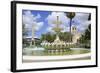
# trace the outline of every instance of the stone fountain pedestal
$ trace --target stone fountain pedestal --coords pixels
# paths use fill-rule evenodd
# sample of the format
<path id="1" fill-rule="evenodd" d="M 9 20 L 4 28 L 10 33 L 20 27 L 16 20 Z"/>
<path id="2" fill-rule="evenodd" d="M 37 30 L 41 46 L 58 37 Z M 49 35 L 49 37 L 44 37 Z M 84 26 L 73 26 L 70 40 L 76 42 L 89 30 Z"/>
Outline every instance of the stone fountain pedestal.
<path id="1" fill-rule="evenodd" d="M 41 43 L 42 47 L 44 47 L 47 52 L 50 53 L 62 53 L 67 51 L 71 48 L 69 47 L 75 44 L 73 43 L 67 43 L 63 41 L 62 42 L 57 34 L 56 36 L 56 40 L 55 38 L 54 42 L 50 43 L 50 42 L 45 41 Z"/>

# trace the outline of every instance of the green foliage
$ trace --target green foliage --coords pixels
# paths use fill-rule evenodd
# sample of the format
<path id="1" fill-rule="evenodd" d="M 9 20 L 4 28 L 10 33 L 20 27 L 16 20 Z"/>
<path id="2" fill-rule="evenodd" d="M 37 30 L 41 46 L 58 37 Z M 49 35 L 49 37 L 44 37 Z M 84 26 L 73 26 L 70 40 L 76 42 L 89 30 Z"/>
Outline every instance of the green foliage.
<path id="1" fill-rule="evenodd" d="M 31 45 L 30 44 L 27 40 L 23 38 L 23 47 L 27 47 Z"/>
<path id="2" fill-rule="evenodd" d="M 70 42 L 70 40 L 72 36 L 69 32 L 61 32 L 60 31 L 59 36 L 61 40 L 66 42 Z"/>
<path id="3" fill-rule="evenodd" d="M 67 11 L 66 16 L 71 19 L 75 17 L 75 12 L 68 12 Z"/>
<path id="4" fill-rule="evenodd" d="M 39 39 L 40 40 L 35 40 L 35 45 L 39 47 L 41 47 L 41 45 L 40 45 L 42 41 Z"/>
<path id="5" fill-rule="evenodd" d="M 46 33 L 47 34 L 42 34 L 41 41 L 44 41 L 45 40 L 49 42 L 53 42 L 56 37 L 56 34 Z"/>
<path id="6" fill-rule="evenodd" d="M 86 29 L 84 34 L 80 37 L 79 41 L 82 45 L 83 43 L 85 48 L 90 48 L 90 44 L 91 36 L 91 25 L 89 25 L 87 29 Z"/>
<path id="7" fill-rule="evenodd" d="M 52 42 L 56 39 L 56 34 L 48 33 L 44 34 L 42 34 L 41 41 L 44 41 L 45 40 L 51 43 Z M 69 36 L 73 36 L 69 34 L 71 33 L 67 32 L 59 32 L 58 37 L 59 35 L 60 40 L 67 42 L 70 42 L 70 38 L 72 38 Z"/>

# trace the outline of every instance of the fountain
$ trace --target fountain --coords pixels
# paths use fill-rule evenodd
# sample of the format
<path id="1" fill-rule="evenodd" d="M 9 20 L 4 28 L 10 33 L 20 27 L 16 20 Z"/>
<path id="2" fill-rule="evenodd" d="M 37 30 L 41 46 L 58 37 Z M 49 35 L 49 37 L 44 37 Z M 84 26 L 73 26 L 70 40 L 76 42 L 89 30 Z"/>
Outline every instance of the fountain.
<path id="1" fill-rule="evenodd" d="M 31 39 L 30 46 L 23 49 L 23 53 L 28 55 L 32 55 L 32 54 L 36 55 L 40 55 L 43 54 L 43 53 L 45 49 L 41 47 L 37 47 L 36 44 L 34 37 L 35 31 L 36 31 L 35 28 L 34 23 L 32 26 L 32 35 Z"/>
<path id="2" fill-rule="evenodd" d="M 50 43 L 51 42 L 44 41 L 41 43 L 42 47 L 44 47 L 47 51 L 52 52 L 59 52 L 57 51 L 62 52 L 63 52 L 70 48 L 70 47 L 74 45 L 74 43 L 70 42 L 65 42 L 60 40 L 59 35 L 58 37 L 59 31 L 60 33 L 62 29 L 63 30 L 59 25 L 63 23 L 60 21 L 59 20 L 59 16 L 57 16 L 57 20 L 52 23 L 57 25 L 52 29 L 56 32 L 56 40 L 55 38 L 54 42 Z"/>

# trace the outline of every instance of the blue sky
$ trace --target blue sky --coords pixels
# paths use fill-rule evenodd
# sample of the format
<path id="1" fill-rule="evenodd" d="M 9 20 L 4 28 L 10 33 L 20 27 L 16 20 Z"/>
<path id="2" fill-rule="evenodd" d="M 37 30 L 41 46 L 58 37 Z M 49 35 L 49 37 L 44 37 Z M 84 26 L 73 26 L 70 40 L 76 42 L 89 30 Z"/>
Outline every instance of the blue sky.
<path id="1" fill-rule="evenodd" d="M 31 29 L 32 29 L 32 25 L 34 25 L 35 31 L 35 37 L 39 37 L 37 38 L 41 37 L 41 34 L 49 32 L 55 32 L 51 29 L 56 26 L 54 25 L 56 24 L 51 23 L 55 21 L 56 21 L 58 15 L 59 17 L 59 21 L 63 22 L 62 23 L 60 27 L 63 28 L 62 32 L 68 32 L 69 30 L 69 23 L 70 19 L 65 16 L 67 15 L 63 12 L 59 12 L 49 11 L 42 11 L 28 10 L 24 10 L 23 9 L 22 14 L 23 21 L 22 21 L 25 26 L 25 29 L 29 30 L 28 31 L 28 36 L 31 36 L 31 32 L 32 34 Z M 76 13 L 76 15 L 73 19 L 72 24 L 72 26 L 76 26 L 78 31 L 81 32 L 83 32 L 91 22 L 89 21 L 88 20 L 89 13 Z"/>

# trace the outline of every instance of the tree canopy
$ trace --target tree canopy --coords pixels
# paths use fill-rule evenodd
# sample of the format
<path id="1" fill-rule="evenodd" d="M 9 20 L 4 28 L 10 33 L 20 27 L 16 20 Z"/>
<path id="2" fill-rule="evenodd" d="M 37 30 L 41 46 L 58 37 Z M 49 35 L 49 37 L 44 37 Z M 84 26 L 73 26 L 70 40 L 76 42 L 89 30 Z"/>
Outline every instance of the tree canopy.
<path id="1" fill-rule="evenodd" d="M 91 26 L 90 24 L 86 30 L 85 30 L 84 34 L 80 37 L 79 42 L 82 44 L 86 44 L 84 45 L 90 47 L 91 34 Z"/>

